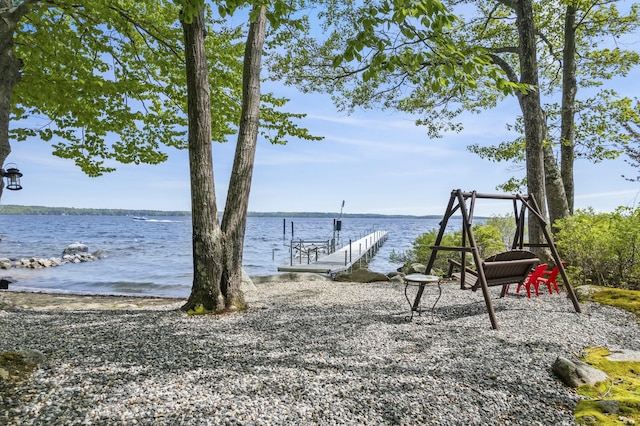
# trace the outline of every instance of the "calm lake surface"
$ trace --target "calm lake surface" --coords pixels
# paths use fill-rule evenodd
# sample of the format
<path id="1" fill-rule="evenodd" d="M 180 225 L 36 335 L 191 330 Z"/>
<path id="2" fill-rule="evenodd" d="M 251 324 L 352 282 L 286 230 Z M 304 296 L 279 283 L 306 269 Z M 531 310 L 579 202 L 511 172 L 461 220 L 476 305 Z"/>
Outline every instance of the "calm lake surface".
<path id="1" fill-rule="evenodd" d="M 108 258 L 80 264 L 66 264 L 62 266 L 36 270 L 16 268 L 0 271 L 0 276 L 10 277 L 16 281 L 9 288 L 16 290 L 102 294 L 184 297 L 188 296 L 192 283 L 191 217 L 151 217 L 146 221 L 138 221 L 126 216 L 90 216 L 0 215 L 0 257 L 13 258 L 40 258 L 61 257 L 63 251 L 70 243 L 81 242 L 87 245 L 91 253 L 102 248 L 107 254 Z M 248 217 L 242 266 L 250 276 L 278 274 L 277 267 L 289 261 L 289 245 L 293 235 L 293 239 L 318 240 L 330 240 L 333 236 L 333 219 L 326 218 L 268 217 Z M 391 263 L 389 258 L 392 251 L 406 251 L 418 235 L 438 227 L 439 219 L 413 218 L 342 218 L 342 226 L 339 235 L 340 246 L 356 240 L 376 230 L 387 230 L 390 236 L 370 263 L 370 269 L 386 274 L 402 265 Z"/>

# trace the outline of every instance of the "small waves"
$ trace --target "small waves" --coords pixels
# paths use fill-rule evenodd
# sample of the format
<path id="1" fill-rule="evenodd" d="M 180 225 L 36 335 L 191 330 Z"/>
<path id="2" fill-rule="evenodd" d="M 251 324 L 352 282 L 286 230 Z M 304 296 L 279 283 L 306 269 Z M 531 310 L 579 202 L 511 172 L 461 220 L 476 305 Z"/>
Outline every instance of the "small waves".
<path id="1" fill-rule="evenodd" d="M 0 218 L 3 226 L 3 239 L 0 243 L 0 257 L 58 257 L 69 244 L 78 241 L 85 243 L 91 252 L 101 249 L 108 255 L 105 259 L 75 265 L 69 264 L 58 267 L 35 270 L 16 269 L 2 273 L 15 279 L 10 288 L 35 291 L 179 297 L 188 297 L 193 280 L 192 233 L 190 218 L 176 220 L 170 217 L 151 218 L 146 221 L 133 221 L 131 217 L 101 216 L 50 216 L 43 220 L 41 216 L 17 215 L 5 215 Z M 332 238 L 332 220 L 321 218 L 288 218 L 283 227 L 283 219 L 272 217 L 248 217 L 243 254 L 243 268 L 251 276 L 277 274 L 277 267 L 290 262 L 289 247 L 292 239 L 322 240 Z M 438 220 L 401 218 L 393 219 L 343 218 L 338 245 L 348 244 L 350 239 L 355 241 L 373 230 L 389 230 L 389 238 L 369 264 L 371 270 L 387 273 L 399 267 L 389 261 L 390 252 L 408 250 L 419 235 L 438 226 Z M 289 221 L 295 222 L 295 234 L 291 234 Z"/>

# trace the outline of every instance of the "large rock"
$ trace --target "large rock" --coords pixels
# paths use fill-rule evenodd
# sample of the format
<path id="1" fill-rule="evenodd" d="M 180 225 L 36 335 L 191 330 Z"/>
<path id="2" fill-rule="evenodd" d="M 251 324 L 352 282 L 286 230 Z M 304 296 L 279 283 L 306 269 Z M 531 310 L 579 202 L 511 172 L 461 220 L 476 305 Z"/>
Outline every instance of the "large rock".
<path id="1" fill-rule="evenodd" d="M 257 290 L 257 289 L 252 280 L 250 276 L 246 273 L 244 269 L 242 269 L 242 279 L 240 287 L 240 290 L 244 293 Z"/>
<path id="2" fill-rule="evenodd" d="M 572 361 L 563 357 L 558 357 L 554 363 L 552 369 L 555 375 L 559 378 L 569 387 L 576 388 L 584 384 L 587 384 L 592 386 L 599 382 L 608 380 L 607 374 L 581 361 Z"/>
<path id="3" fill-rule="evenodd" d="M 409 265 L 407 270 L 407 274 L 412 274 L 416 273 L 421 274 L 425 274 L 426 272 L 426 266 L 422 264 L 418 263 L 413 263 Z"/>
<path id="4" fill-rule="evenodd" d="M 361 268 L 354 271 L 350 273 L 340 273 L 335 277 L 335 281 L 348 282 L 353 282 L 366 283 L 384 281 L 389 281 L 389 278 L 384 274 L 376 272 L 371 271 L 365 268 Z"/>
<path id="5" fill-rule="evenodd" d="M 8 289 L 10 283 L 14 282 L 13 281 L 4 277 L 0 278 L 0 289 Z"/>
<path id="6" fill-rule="evenodd" d="M 254 284 L 259 284 L 271 282 L 298 281 L 300 282 L 309 281 L 331 281 L 331 278 L 325 275 L 314 273 L 286 272 L 288 273 L 283 273 L 268 275 L 255 276 L 251 277 Z"/>
<path id="7" fill-rule="evenodd" d="M 76 242 L 71 244 L 65 248 L 62 254 L 64 259 L 65 254 L 66 255 L 73 255 L 71 256 L 78 254 L 88 254 L 88 246 L 85 244 L 78 242 Z"/>
<path id="8" fill-rule="evenodd" d="M 580 301 L 591 301 L 592 297 L 594 293 L 598 290 L 588 285 L 581 285 L 579 286 L 574 287 L 574 291 L 577 297 Z"/>
<path id="9" fill-rule="evenodd" d="M 393 282 L 394 283 L 398 283 L 403 284 L 404 282 L 404 275 L 400 274 L 396 275 L 394 275 L 390 277 L 389 281 Z"/>
<path id="10" fill-rule="evenodd" d="M 611 349 L 609 355 L 605 356 L 606 359 L 613 361 L 623 361 L 640 362 L 640 351 L 631 350 L 625 349 Z"/>
<path id="11" fill-rule="evenodd" d="M 102 249 L 98 249 L 91 255 L 96 259 L 103 259 L 107 257 L 108 257 L 107 253 L 103 250 Z"/>

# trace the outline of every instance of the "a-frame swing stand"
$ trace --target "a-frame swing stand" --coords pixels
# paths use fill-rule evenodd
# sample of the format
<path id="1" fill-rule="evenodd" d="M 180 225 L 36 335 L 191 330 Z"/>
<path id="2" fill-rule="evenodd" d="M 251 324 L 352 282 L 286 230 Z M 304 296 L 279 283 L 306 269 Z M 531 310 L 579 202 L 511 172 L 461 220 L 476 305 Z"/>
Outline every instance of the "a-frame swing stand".
<path id="1" fill-rule="evenodd" d="M 473 213 L 476 201 L 480 199 L 501 200 L 510 200 L 513 204 L 516 226 L 515 235 L 511 250 L 521 250 L 526 247 L 548 248 L 558 268 L 576 312 L 581 313 L 580 306 L 574 291 L 570 283 L 544 218 L 533 195 L 499 195 L 479 194 L 475 192 L 464 192 L 459 189 L 452 191 L 450 199 L 435 242 L 426 269 L 426 274 L 430 274 L 439 251 L 452 251 L 461 253 L 462 260 L 461 264 L 465 265 L 465 255 L 471 252 L 478 278 L 478 285 L 482 290 L 491 323 L 493 329 L 497 329 L 498 325 L 490 295 L 488 281 L 483 267 L 484 263 L 480 256 L 472 229 Z M 459 210 L 462 217 L 462 245 L 458 247 L 442 246 L 441 244 L 449 219 Z M 538 244 L 524 243 L 525 216 L 527 212 L 532 213 L 528 216 L 530 220 L 537 220 L 544 236 L 545 241 Z M 425 284 L 421 284 L 418 288 L 412 307 L 412 311 L 417 312 L 424 289 Z"/>

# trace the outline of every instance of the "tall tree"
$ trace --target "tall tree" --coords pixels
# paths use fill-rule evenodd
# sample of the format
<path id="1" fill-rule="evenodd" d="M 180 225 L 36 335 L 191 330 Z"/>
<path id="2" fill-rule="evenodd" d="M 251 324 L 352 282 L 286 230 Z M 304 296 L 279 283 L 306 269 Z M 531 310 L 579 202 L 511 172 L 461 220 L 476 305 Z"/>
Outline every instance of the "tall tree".
<path id="1" fill-rule="evenodd" d="M 204 2 L 196 0 L 187 0 L 183 3 L 182 22 L 184 30 L 187 67 L 190 165 L 192 180 L 193 251 L 194 265 L 194 279 L 191 294 L 182 309 L 189 312 L 202 313 L 217 313 L 246 309 L 244 296 L 240 288 L 242 277 L 242 262 L 247 212 L 261 116 L 277 117 L 283 113 L 262 107 L 260 86 L 263 48 L 266 40 L 267 19 L 276 27 L 294 10 L 284 2 L 275 2 L 272 13 L 267 16 L 267 6 L 270 2 L 254 2 L 249 16 L 250 22 L 244 53 L 242 81 L 242 105 L 232 174 L 221 225 L 218 221 L 212 169 L 212 155 L 207 112 L 209 107 L 207 84 L 204 13 Z M 218 6 L 221 14 L 233 13 L 240 7 L 246 6 L 246 2 L 230 0 Z M 281 128 L 277 134 L 278 138 L 290 133 L 306 139 L 319 139 L 310 135 L 303 129 Z M 289 22 L 297 26 L 295 18 Z"/>
<path id="2" fill-rule="evenodd" d="M 222 273 L 223 244 L 222 235 L 218 220 L 214 183 L 211 135 L 211 112 L 207 62 L 205 45 L 206 31 L 204 2 L 186 2 L 181 13 L 181 20 L 184 36 L 187 89 L 188 138 L 191 185 L 193 269 L 193 280 L 191 293 L 188 301 L 184 308 L 188 310 L 198 308 L 209 311 L 223 311 L 227 305 L 227 301 L 219 286 Z"/>
<path id="3" fill-rule="evenodd" d="M 2 105 L 0 109 L 0 161 L 4 162 L 10 151 L 10 141 L 19 142 L 35 138 L 52 143 L 54 155 L 71 159 L 88 175 L 95 176 L 114 170 L 114 163 L 157 163 L 167 158 L 160 149 L 161 145 L 184 147 L 182 127 L 185 123 L 182 105 L 174 101 L 173 89 L 184 85 L 183 78 L 176 72 L 182 64 L 179 33 L 170 25 L 176 20 L 177 8 L 157 7 L 158 1 L 143 3 L 97 0 L 89 3 L 62 0 L 56 2 L 29 0 L 18 2 L 3 0 L 0 12 L 0 61 L 2 92 Z"/>
<path id="4" fill-rule="evenodd" d="M 593 87 L 614 76 L 624 75 L 637 61 L 637 52 L 597 44 L 607 37 L 617 38 L 633 32 L 639 24 L 635 4 L 626 14 L 618 11 L 615 2 L 596 0 L 530 2 L 536 57 L 538 86 L 532 89 L 542 107 L 542 113 L 525 112 L 522 100 L 528 99 L 527 82 L 532 77 L 523 74 L 528 65 L 521 63 L 523 47 L 521 43 L 522 17 L 515 12 L 526 5 L 507 0 L 468 1 L 446 1 L 450 9 L 438 2 L 371 2 L 369 7 L 350 6 L 329 8 L 323 12 L 327 29 L 333 29 L 322 46 L 296 40 L 275 68 L 288 76 L 290 83 L 330 92 L 344 109 L 381 106 L 420 115 L 417 124 L 426 126 L 429 136 L 438 137 L 445 131 L 461 131 L 462 125 L 456 118 L 463 111 L 479 112 L 495 106 L 507 96 L 514 94 L 519 98 L 522 114 L 514 125 L 523 137 L 491 147 L 471 146 L 472 151 L 495 161 L 516 160 L 524 163 L 533 153 L 525 149 L 530 133 L 542 124 L 546 126 L 533 132 L 542 135 L 542 145 L 535 141 L 535 169 L 540 164 L 536 158 L 543 155 L 544 177 L 529 188 L 541 204 L 547 201 L 552 220 L 567 215 L 572 210 L 573 188 L 563 177 L 572 175 L 572 142 L 580 148 L 573 156 L 599 161 L 617 155 L 605 136 L 626 137 L 619 133 L 621 118 L 630 113 L 614 92 L 604 90 L 596 96 L 577 102 L 572 101 L 572 86 Z M 337 51 L 346 52 L 341 58 L 351 60 L 352 66 L 331 69 L 318 58 L 334 57 Z M 562 65 L 567 63 L 562 121 L 558 118 L 561 107 L 545 100 L 562 91 Z M 439 17 L 425 27 L 416 16 L 433 17 L 433 10 L 440 11 Z M 396 14 L 381 27 L 381 15 L 393 9 L 406 12 Z M 563 166 L 558 168 L 555 149 L 565 148 Z M 452 10 L 463 10 L 468 16 L 463 21 L 452 18 Z M 502 187 L 508 191 L 520 190 L 517 178 Z M 576 58 L 577 71 L 573 74 L 570 58 Z M 582 118 L 577 125 L 569 120 L 569 116 Z M 563 45 L 575 35 L 575 50 L 570 42 Z M 441 56 L 452 59 L 448 67 Z M 531 172 L 529 164 L 525 164 L 528 178 Z M 562 58 L 563 49 L 567 58 L 566 63 Z M 573 8 L 578 14 L 574 23 Z M 566 14 L 566 20 L 557 19 Z"/>
<path id="5" fill-rule="evenodd" d="M 516 14 L 516 23 L 519 39 L 519 47 L 518 51 L 521 76 L 521 82 L 534 88 L 525 94 L 520 94 L 519 99 L 523 115 L 525 138 L 526 163 L 528 192 L 536 198 L 541 212 L 546 212 L 544 169 L 544 157 L 543 144 L 546 137 L 547 131 L 544 113 L 542 109 L 539 88 L 536 37 L 536 28 L 534 23 L 533 2 L 529 0 L 520 0 L 516 1 L 504 0 L 505 4 L 513 8 Z M 528 220 L 529 240 L 534 243 L 539 243 L 544 241 L 539 221 L 535 220 Z"/>
<path id="6" fill-rule="evenodd" d="M 185 36 L 186 65 L 189 106 L 189 146 L 191 171 L 193 238 L 194 280 L 190 297 L 182 308 L 186 311 L 203 312 L 216 312 L 231 311 L 245 308 L 244 296 L 240 288 L 242 276 L 242 256 L 248 204 L 258 131 L 260 110 L 260 75 L 262 51 L 266 33 L 266 13 L 264 7 L 259 7 L 249 28 L 244 57 L 242 103 L 241 117 L 233 169 L 222 224 L 218 222 L 212 170 L 212 154 L 211 150 L 209 97 L 205 45 L 204 4 L 191 19 L 181 19 Z"/>
<path id="7" fill-rule="evenodd" d="M 0 166 L 1 168 L 11 151 L 9 139 L 9 120 L 11 108 L 11 102 L 13 89 L 20 80 L 21 61 L 14 54 L 14 33 L 17 24 L 28 11 L 28 5 L 24 4 L 16 8 L 11 0 L 0 0 Z M 1 198 L 4 186 L 3 180 L 0 184 L 0 196 Z"/>
<path id="8" fill-rule="evenodd" d="M 132 0 L 52 1 L 24 0 L 17 4 L 10 0 L 0 0 L 0 145 L 0 162 L 10 153 L 10 138 L 20 142 L 34 137 L 53 142 L 54 154 L 72 160 L 88 175 L 96 176 L 115 170 L 116 163 L 159 163 L 167 158 L 161 147 L 189 148 L 192 193 L 194 274 L 193 292 L 185 309 L 200 306 L 209 311 L 231 310 L 244 307 L 243 295 L 239 292 L 244 232 L 255 146 L 258 134 L 271 143 L 285 143 L 289 137 L 318 140 L 296 124 L 296 120 L 305 116 L 281 110 L 286 100 L 267 93 L 261 96 L 259 88 L 259 68 L 264 32 L 265 17 L 259 6 L 253 11 L 248 43 L 240 43 L 241 28 L 227 28 L 222 18 L 205 20 L 205 0 Z M 212 163 L 212 141 L 224 142 L 239 127 L 238 147 L 222 229 L 218 224 Z M 273 23 L 292 10 L 285 2 L 276 2 Z M 231 10 L 246 5 L 243 1 L 229 0 L 221 10 Z M 32 123 L 35 116 L 44 118 L 43 123 Z M 182 33 L 175 23 L 179 16 L 182 22 Z"/>
<path id="9" fill-rule="evenodd" d="M 625 76 L 631 68 L 639 63 L 640 57 L 636 51 L 623 48 L 625 36 L 637 30 L 639 23 L 636 5 L 632 5 L 626 13 L 619 11 L 616 2 L 593 0 L 582 0 L 567 2 L 534 2 L 534 16 L 540 57 L 540 91 L 547 99 L 559 96 L 561 103 L 547 101 L 543 106 L 549 129 L 544 146 L 547 197 L 551 222 L 570 214 L 574 204 L 574 181 L 573 170 L 575 159 L 585 158 L 595 162 L 616 157 L 621 152 L 612 141 L 629 141 L 629 136 L 622 127 L 626 118 L 638 114 L 629 107 L 629 100 L 610 90 L 603 89 L 587 97 L 579 97 L 581 89 L 598 87 L 614 76 Z M 512 67 L 517 66 L 504 57 L 505 45 L 511 30 L 507 16 L 492 8 L 490 2 L 485 2 L 475 23 L 468 26 L 467 37 L 475 39 L 489 50 L 497 53 Z M 521 161 L 518 149 L 523 144 L 518 140 L 491 147 L 471 146 L 472 151 L 496 161 Z M 506 185 L 508 189 L 514 190 L 515 185 Z M 522 130 L 522 121 L 515 128 Z M 565 16 L 562 21 L 557 16 Z"/>

